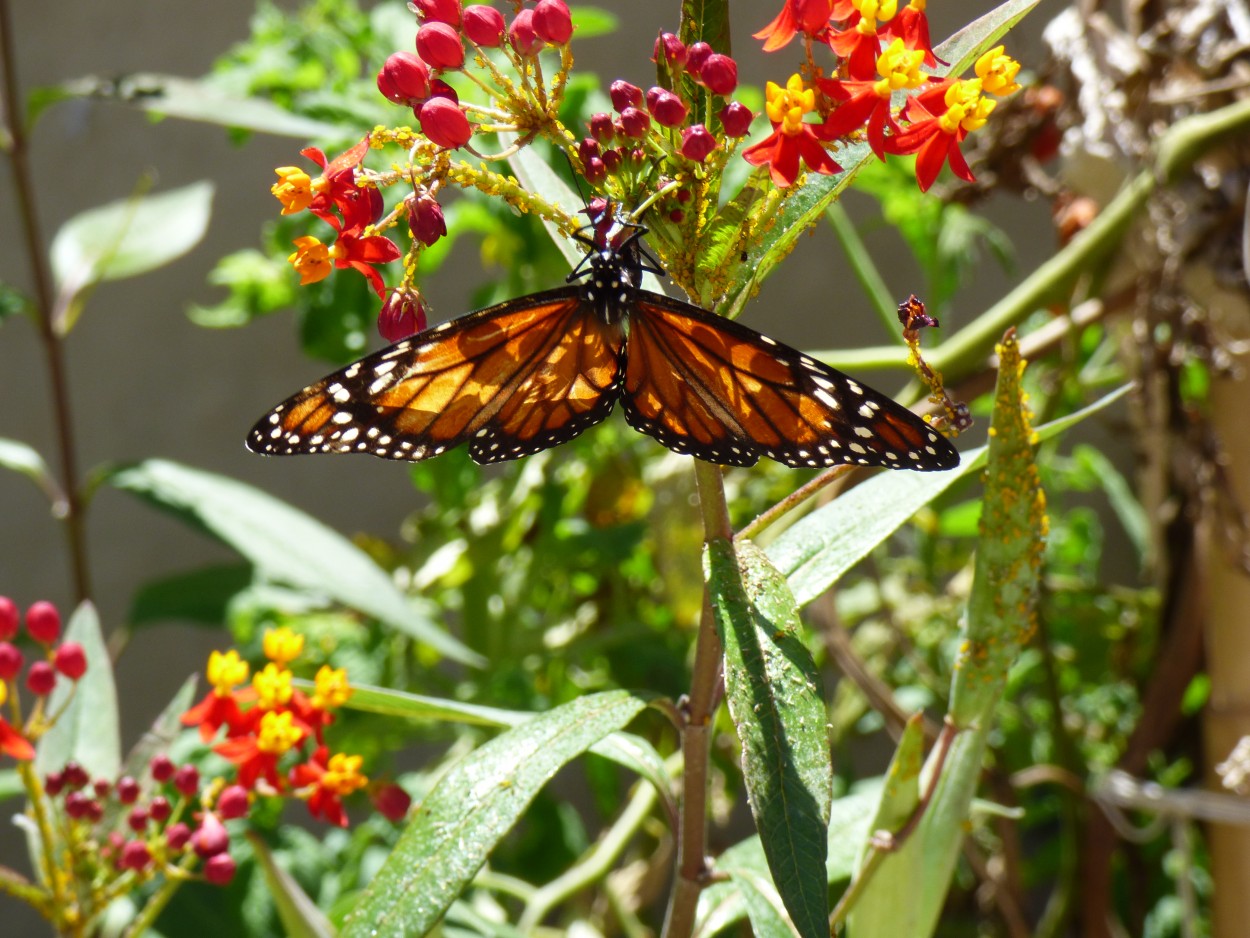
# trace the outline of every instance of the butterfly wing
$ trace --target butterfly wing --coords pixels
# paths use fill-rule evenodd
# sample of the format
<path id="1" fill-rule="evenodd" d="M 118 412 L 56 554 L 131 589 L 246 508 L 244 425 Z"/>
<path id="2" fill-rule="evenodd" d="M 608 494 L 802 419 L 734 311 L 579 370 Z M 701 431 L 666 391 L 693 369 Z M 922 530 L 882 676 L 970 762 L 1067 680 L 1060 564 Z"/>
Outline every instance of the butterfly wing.
<path id="1" fill-rule="evenodd" d="M 580 300 L 577 287 L 565 287 L 513 300 L 473 313 L 411 337 L 331 374 L 274 408 L 257 422 L 247 437 L 248 449 L 265 454 L 359 452 L 387 458 L 420 461 L 467 442 L 473 459 L 482 464 L 517 458 L 566 442 L 609 415 L 619 392 L 621 335 L 619 328 L 609 327 Z"/>
<path id="2" fill-rule="evenodd" d="M 947 469 L 959 464 L 958 451 L 923 420 L 888 397 L 811 358 L 752 329 L 689 304 L 641 290 L 629 323 L 622 401 L 628 424 L 675 451 L 725 465 L 751 466 L 763 455 L 794 467 L 827 466 L 844 463 L 921 470 Z"/>

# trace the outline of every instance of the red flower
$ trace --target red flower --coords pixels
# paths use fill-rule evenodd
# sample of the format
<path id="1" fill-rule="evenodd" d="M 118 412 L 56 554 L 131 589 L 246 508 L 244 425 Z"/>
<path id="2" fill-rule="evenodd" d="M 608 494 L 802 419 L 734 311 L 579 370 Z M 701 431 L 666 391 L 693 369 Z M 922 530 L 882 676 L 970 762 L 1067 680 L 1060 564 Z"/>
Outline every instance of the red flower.
<path id="1" fill-rule="evenodd" d="M 28 761 L 34 758 L 35 750 L 29 741 L 16 729 L 4 719 L 0 717 L 0 751 L 18 760 Z"/>
<path id="2" fill-rule="evenodd" d="M 315 817 L 320 816 L 330 823 L 343 827 L 347 827 L 347 819 L 342 806 L 342 797 L 366 786 L 369 780 L 359 770 L 363 759 L 359 755 L 349 756 L 338 752 L 332 756 L 323 745 L 317 749 L 307 761 L 296 766 L 291 770 L 290 781 L 295 788 L 302 789 L 301 796 L 306 798 L 310 814 Z"/>
<path id="3" fill-rule="evenodd" d="M 768 165 L 772 179 L 777 186 L 784 187 L 792 185 L 799 173 L 801 159 L 813 171 L 828 174 L 840 172 L 841 168 L 825 149 L 816 133 L 814 125 L 803 122 L 802 116 L 815 108 L 815 92 L 805 87 L 800 75 L 791 76 L 784 89 L 772 82 L 768 83 L 766 89 L 767 102 L 766 110 L 773 125 L 773 132 L 766 138 L 743 151 L 743 158 L 753 166 Z"/>
<path id="4" fill-rule="evenodd" d="M 836 79 L 820 79 L 818 83 L 825 94 L 840 103 L 823 124 L 819 134 L 822 139 L 831 140 L 846 136 L 866 124 L 869 143 L 875 155 L 884 160 L 885 129 L 887 125 L 894 134 L 901 131 L 891 112 L 891 97 L 894 91 L 919 87 L 926 80 L 919 70 L 923 55 L 921 51 L 907 49 L 901 39 L 896 39 L 877 59 L 876 71 L 882 78 L 872 81 L 840 81 Z"/>
<path id="5" fill-rule="evenodd" d="M 931 44 L 929 26 L 924 8 L 925 4 L 924 0 L 914 0 L 909 5 L 899 10 L 894 18 L 880 28 L 881 35 L 901 38 L 908 49 L 923 51 L 925 55 L 923 64 L 931 68 L 938 64 L 947 65 L 945 61 L 938 59 L 934 53 Z"/>
<path id="6" fill-rule="evenodd" d="M 828 36 L 829 45 L 846 64 L 848 77 L 852 80 L 873 80 L 877 58 L 881 47 L 880 38 L 876 30 L 875 21 L 867 21 L 856 11 L 846 21 L 844 29 L 831 31 Z M 871 29 L 865 26 L 871 22 Z"/>
<path id="7" fill-rule="evenodd" d="M 983 125 L 997 102 L 981 96 L 981 81 L 977 79 L 959 81 L 947 79 L 935 83 L 927 90 L 909 99 L 904 113 L 913 122 L 903 133 L 887 138 L 885 148 L 887 152 L 898 154 L 916 153 L 917 157 L 916 174 L 920 189 L 926 192 L 936 179 L 944 164 L 948 162 L 955 175 L 969 182 L 976 181 L 958 146 L 969 133 Z M 935 114 L 943 103 L 946 108 Z"/>
<path id="8" fill-rule="evenodd" d="M 763 51 L 768 52 L 784 47 L 791 41 L 797 32 L 801 31 L 811 38 L 820 39 L 833 14 L 835 0 L 786 0 L 783 8 L 776 18 L 760 31 L 753 34 L 753 38 L 764 40 Z"/>

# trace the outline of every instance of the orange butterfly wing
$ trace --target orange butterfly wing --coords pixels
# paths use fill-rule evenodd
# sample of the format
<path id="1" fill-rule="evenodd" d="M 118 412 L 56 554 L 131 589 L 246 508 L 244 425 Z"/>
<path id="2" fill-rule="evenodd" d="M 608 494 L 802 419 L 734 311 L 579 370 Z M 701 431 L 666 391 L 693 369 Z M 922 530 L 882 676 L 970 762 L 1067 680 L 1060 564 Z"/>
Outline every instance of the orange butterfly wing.
<path id="1" fill-rule="evenodd" d="M 675 451 L 725 465 L 751 466 L 763 455 L 795 467 L 827 466 L 844 463 L 924 470 L 948 469 L 958 464 L 959 454 L 948 441 L 917 416 L 888 397 L 811 358 L 752 329 L 689 304 L 640 290 L 629 322 L 622 400 L 628 424 Z"/>
<path id="2" fill-rule="evenodd" d="M 262 417 L 247 436 L 248 449 L 267 454 L 359 452 L 387 458 L 420 461 L 467 442 L 473 459 L 481 464 L 517 458 L 566 442 L 609 415 L 619 394 L 621 330 L 605 324 L 579 297 L 578 287 L 564 287 L 500 304 L 440 325 L 373 354 L 306 388 Z"/>

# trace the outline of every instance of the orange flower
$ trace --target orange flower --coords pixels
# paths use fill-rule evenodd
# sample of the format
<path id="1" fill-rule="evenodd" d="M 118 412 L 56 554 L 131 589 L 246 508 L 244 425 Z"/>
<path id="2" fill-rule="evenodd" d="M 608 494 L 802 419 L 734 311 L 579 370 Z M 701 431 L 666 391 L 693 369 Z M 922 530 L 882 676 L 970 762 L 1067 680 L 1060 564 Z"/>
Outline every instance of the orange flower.
<path id="1" fill-rule="evenodd" d="M 766 138 L 743 151 L 743 158 L 753 166 L 768 165 L 772 179 L 778 187 L 790 186 L 798 176 L 801 159 L 811 170 L 832 175 L 841 169 L 825 149 L 816 134 L 814 125 L 804 122 L 802 117 L 816 107 L 814 90 L 806 87 L 801 77 L 796 74 L 791 76 L 784 89 L 772 82 L 766 85 L 766 111 L 773 125 L 773 132 Z"/>
<path id="2" fill-rule="evenodd" d="M 781 48 L 788 44 L 799 30 L 813 38 L 818 38 L 827 27 L 834 11 L 834 0 L 785 0 L 784 6 L 778 16 L 759 32 L 753 34 L 753 38 L 764 40 L 763 51 L 768 52 Z"/>
<path id="3" fill-rule="evenodd" d="M 914 122 L 901 134 L 887 138 L 885 148 L 887 152 L 899 154 L 917 153 L 916 175 L 921 190 L 926 192 L 936 179 L 943 165 L 948 162 L 955 175 L 969 182 L 976 181 L 958 146 L 969 133 L 983 126 L 997 102 L 981 96 L 981 79 L 973 79 L 960 81 L 947 79 L 935 83 L 927 90 L 909 100 L 906 109 L 907 117 Z M 928 115 L 917 121 L 917 115 Z M 945 110 L 937 111 L 944 104 Z"/>
<path id="4" fill-rule="evenodd" d="M 879 159 L 884 159 L 884 138 L 887 125 L 895 133 L 901 132 L 891 113 L 891 98 L 894 91 L 919 87 L 926 80 L 919 70 L 924 54 L 921 50 L 908 50 L 901 39 L 897 39 L 878 57 L 876 69 L 881 78 L 876 81 L 840 81 L 836 79 L 821 79 L 818 84 L 826 95 L 841 102 L 825 121 L 817 135 L 826 141 L 845 136 L 867 124 L 868 139 L 872 149 Z"/>
<path id="5" fill-rule="evenodd" d="M 242 661 L 234 649 L 224 653 L 216 651 L 211 652 L 206 672 L 208 680 L 213 688 L 199 703 L 182 715 L 181 722 L 188 726 L 198 725 L 201 738 L 207 743 L 222 725 L 226 726 L 229 735 L 242 727 L 247 722 L 238 705 L 239 694 L 234 688 L 247 680 L 249 668 L 246 662 Z"/>
<path id="6" fill-rule="evenodd" d="M 339 753 L 329 755 L 327 748 L 321 745 L 307 762 L 299 764 L 291 770 L 290 777 L 292 785 L 301 790 L 297 795 L 306 799 L 311 816 L 322 816 L 328 822 L 343 827 L 347 827 L 347 819 L 343 811 L 341 798 L 368 785 L 368 778 L 360 772 L 362 756 Z"/>

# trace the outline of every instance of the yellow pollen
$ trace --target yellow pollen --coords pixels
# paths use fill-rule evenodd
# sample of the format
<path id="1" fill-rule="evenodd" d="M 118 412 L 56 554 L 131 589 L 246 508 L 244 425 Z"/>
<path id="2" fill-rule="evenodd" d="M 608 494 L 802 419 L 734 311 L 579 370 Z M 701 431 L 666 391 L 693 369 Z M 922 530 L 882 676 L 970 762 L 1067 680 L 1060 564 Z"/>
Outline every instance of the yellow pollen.
<path id="1" fill-rule="evenodd" d="M 304 645 L 304 637 L 296 633 L 288 627 L 266 630 L 263 639 L 263 650 L 266 657 L 277 664 L 286 665 L 297 658 L 302 653 Z"/>
<path id="2" fill-rule="evenodd" d="M 304 733 L 293 724 L 293 714 L 288 711 L 270 711 L 262 716 L 258 729 L 257 748 L 261 751 L 269 754 L 280 755 L 290 750 L 300 742 Z"/>
<path id="3" fill-rule="evenodd" d="M 214 687 L 216 695 L 224 697 L 229 695 L 236 686 L 247 680 L 250 665 L 241 660 L 236 650 L 231 649 L 224 654 L 218 651 L 212 651 L 206 670 L 208 682 Z"/>
<path id="4" fill-rule="evenodd" d="M 794 136 L 802 132 L 802 117 L 815 109 L 815 94 L 812 89 L 806 88 L 800 75 L 794 73 L 788 80 L 785 89 L 773 82 L 768 82 L 766 86 L 766 113 L 772 122 L 779 125 L 782 132 L 789 136 Z"/>
<path id="5" fill-rule="evenodd" d="M 292 697 L 291 672 L 271 662 L 253 677 L 252 684 L 258 695 L 258 704 L 262 709 L 273 710 L 288 703 Z"/>

